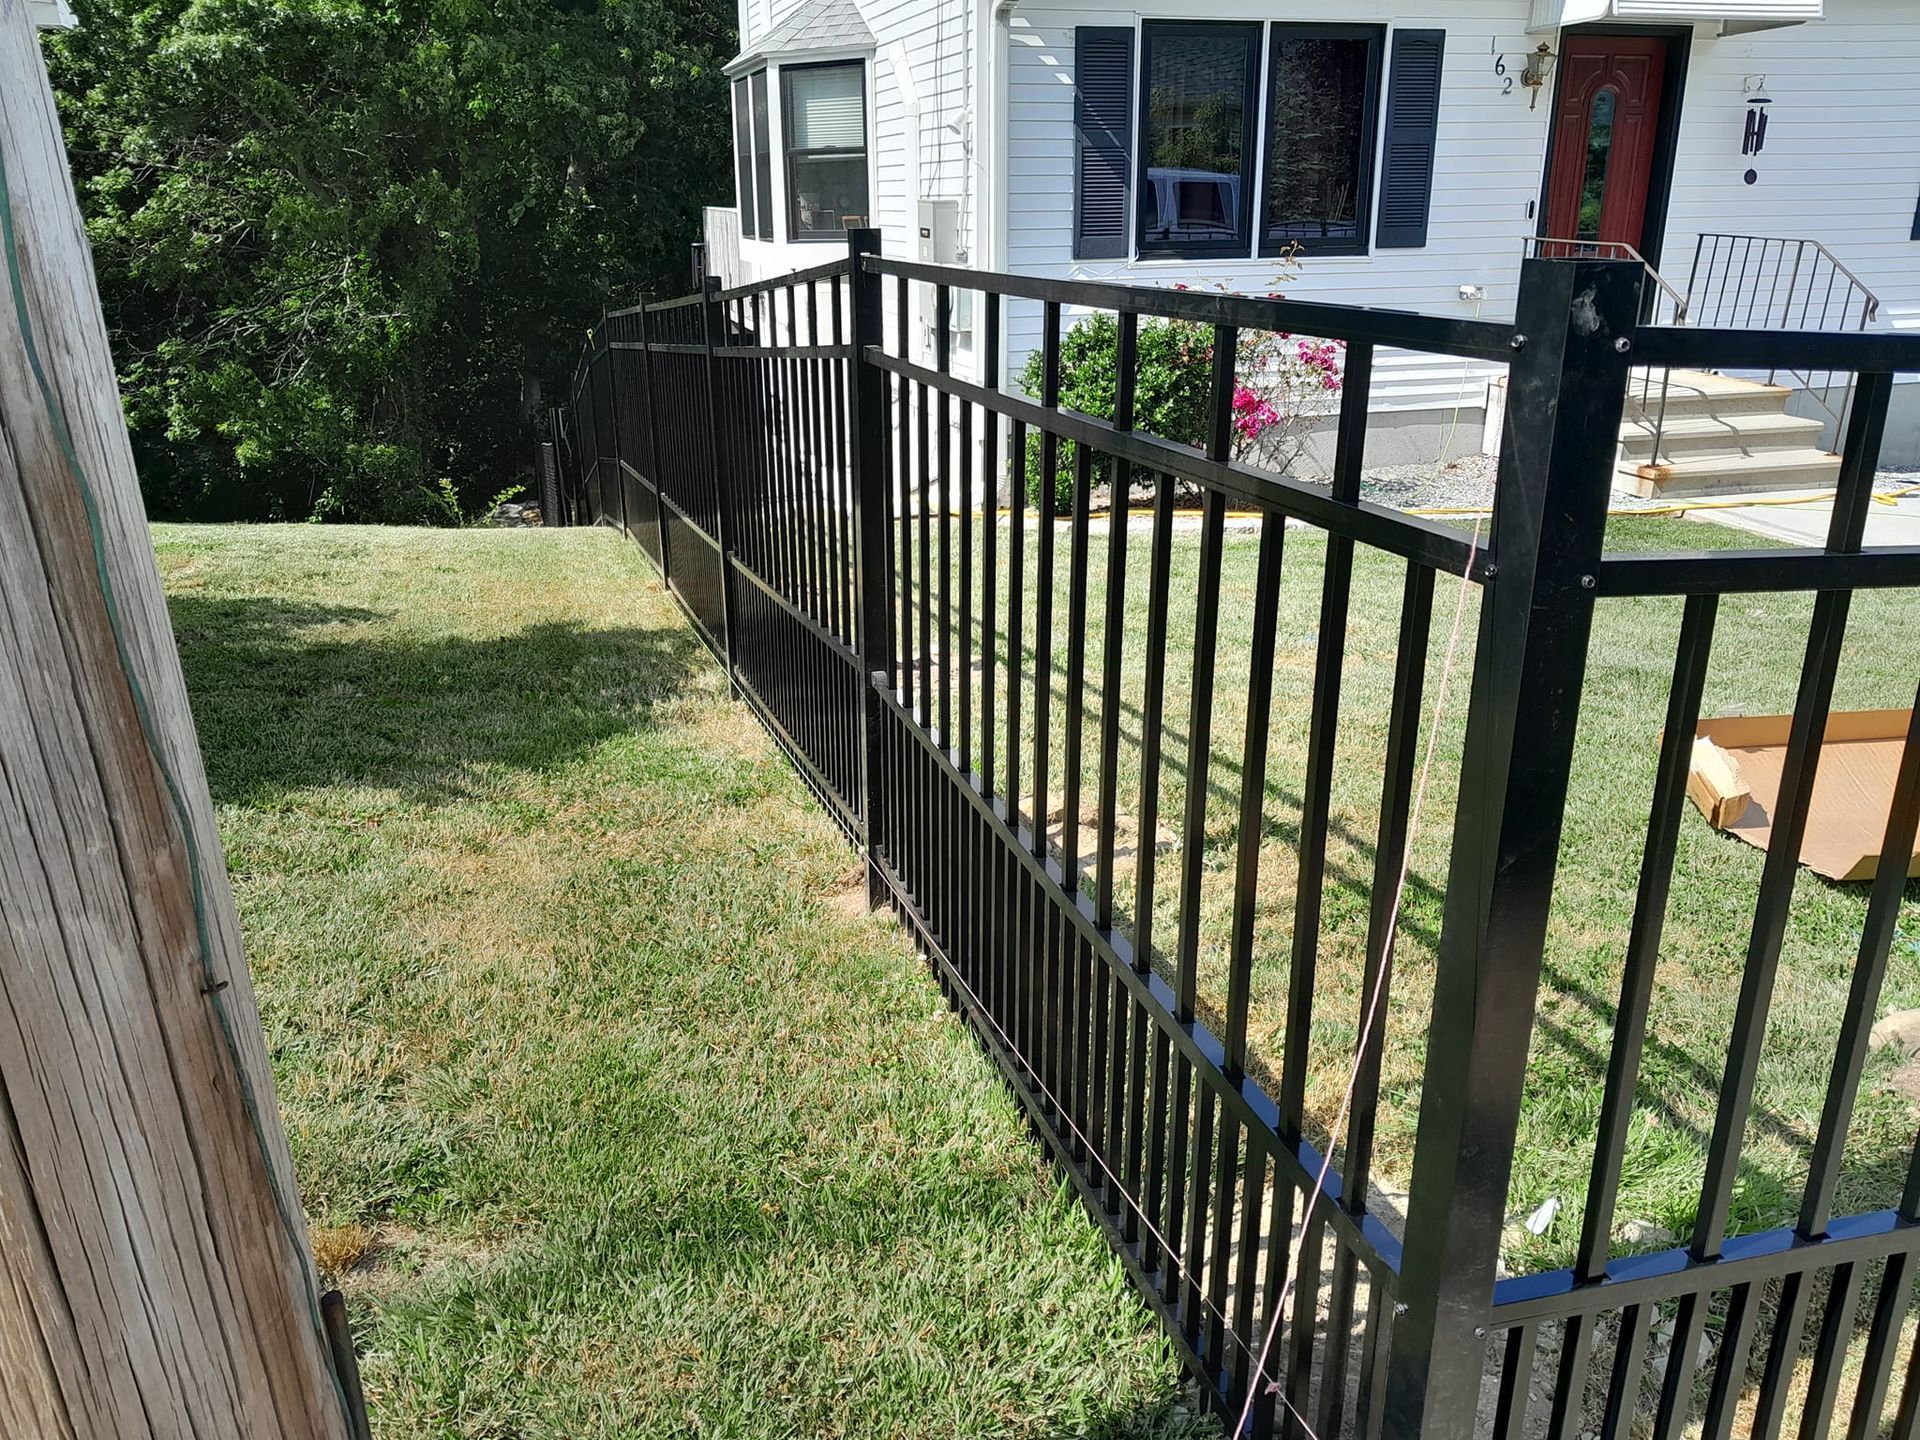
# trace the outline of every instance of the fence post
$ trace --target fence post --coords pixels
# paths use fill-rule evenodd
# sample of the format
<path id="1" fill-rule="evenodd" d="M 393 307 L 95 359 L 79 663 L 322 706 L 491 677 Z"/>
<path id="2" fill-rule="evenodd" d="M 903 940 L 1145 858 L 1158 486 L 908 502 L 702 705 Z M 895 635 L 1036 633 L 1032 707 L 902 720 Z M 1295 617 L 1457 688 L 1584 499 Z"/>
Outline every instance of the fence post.
<path id="1" fill-rule="evenodd" d="M 888 510 L 886 492 L 887 401 L 885 372 L 865 359 L 866 348 L 884 345 L 884 306 L 881 276 L 865 271 L 862 259 L 881 254 L 881 237 L 878 229 L 855 229 L 848 236 L 851 335 L 853 343 L 848 415 L 856 546 L 855 571 L 858 600 L 856 643 L 860 672 L 863 780 L 860 843 L 868 861 L 868 904 L 876 908 L 885 900 L 885 885 L 872 847 L 882 779 L 878 739 L 883 717 L 874 674 L 892 671 L 885 527 Z"/>
<path id="2" fill-rule="evenodd" d="M 559 523 L 557 439 L 548 439 L 536 441 L 535 475 L 543 526 L 554 526 Z M 553 423 L 549 416 L 549 432 Z"/>
<path id="3" fill-rule="evenodd" d="M 567 403 L 547 407 L 547 434 L 553 435 L 553 493 L 559 497 L 552 524 L 573 524 L 572 497 L 580 466 L 579 450 L 566 443 L 566 418 L 572 409 L 572 400 Z M 573 450 L 572 465 L 568 465 L 568 452 Z"/>
<path id="4" fill-rule="evenodd" d="M 652 364 L 647 306 L 647 297 L 642 295 L 636 315 L 636 323 L 641 371 L 641 386 L 646 433 L 645 468 L 644 475 L 654 492 L 658 566 L 663 587 L 670 583 L 667 529 L 665 522 L 665 505 L 658 453 L 658 433 L 652 377 Z"/>
<path id="5" fill-rule="evenodd" d="M 621 397 L 620 376 L 622 365 L 619 352 L 615 347 L 615 318 L 603 312 L 601 331 L 602 339 L 602 359 L 605 369 L 606 412 L 613 458 L 613 489 L 619 503 L 619 527 L 623 537 L 630 535 L 627 517 L 623 427 L 620 420 Z"/>
<path id="6" fill-rule="evenodd" d="M 1403 1264 L 1389 1362 L 1385 1433 L 1439 1440 L 1469 1436 L 1475 1428 L 1487 1331 L 1592 615 L 1595 586 L 1638 309 L 1642 267 L 1629 261 L 1523 261 L 1507 414 L 1478 634 L 1410 1193 Z"/>
<path id="7" fill-rule="evenodd" d="M 719 412 L 718 362 L 715 349 L 723 342 L 725 316 L 717 297 L 721 286 L 717 277 L 708 277 L 702 284 L 702 331 L 704 351 L 704 376 L 708 417 L 708 462 L 715 494 L 716 527 L 720 553 L 722 620 L 722 649 L 731 692 L 738 698 L 736 621 L 734 595 L 731 476 L 722 464 L 721 417 Z"/>

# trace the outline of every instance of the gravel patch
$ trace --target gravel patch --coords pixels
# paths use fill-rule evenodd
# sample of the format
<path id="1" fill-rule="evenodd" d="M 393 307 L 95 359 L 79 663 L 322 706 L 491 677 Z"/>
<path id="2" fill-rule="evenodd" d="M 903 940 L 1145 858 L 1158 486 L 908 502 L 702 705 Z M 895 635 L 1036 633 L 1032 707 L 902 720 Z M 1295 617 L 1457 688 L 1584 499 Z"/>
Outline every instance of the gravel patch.
<path id="1" fill-rule="evenodd" d="M 1434 462 L 1370 468 L 1361 474 L 1361 492 L 1364 499 L 1403 510 L 1466 507 L 1486 508 L 1492 504 L 1498 463 L 1495 457 L 1483 454 L 1460 458 L 1443 464 Z"/>

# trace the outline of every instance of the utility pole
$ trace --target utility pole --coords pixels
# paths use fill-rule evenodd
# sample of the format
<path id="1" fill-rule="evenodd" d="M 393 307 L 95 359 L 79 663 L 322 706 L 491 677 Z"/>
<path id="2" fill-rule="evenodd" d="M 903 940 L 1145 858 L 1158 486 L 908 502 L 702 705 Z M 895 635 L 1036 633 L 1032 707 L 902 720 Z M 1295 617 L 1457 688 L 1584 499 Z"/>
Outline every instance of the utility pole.
<path id="1" fill-rule="evenodd" d="M 0 775 L 0 1435 L 26 1437 L 246 1436 L 348 1440 L 359 1422 L 337 1308 L 320 1297 L 196 736 L 150 542 L 88 250 L 27 0 L 0 0 Z"/>

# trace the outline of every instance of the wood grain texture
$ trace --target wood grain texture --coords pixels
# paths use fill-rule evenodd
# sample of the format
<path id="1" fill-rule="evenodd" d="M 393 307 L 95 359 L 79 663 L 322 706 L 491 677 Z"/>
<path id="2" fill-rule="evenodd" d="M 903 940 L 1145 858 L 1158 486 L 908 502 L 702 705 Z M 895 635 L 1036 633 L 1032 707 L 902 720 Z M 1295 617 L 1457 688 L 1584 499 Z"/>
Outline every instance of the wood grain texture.
<path id="1" fill-rule="evenodd" d="M 0 271 L 0 1437 L 238 1436 L 345 1437 L 347 1425 L 318 1323 L 314 1275 L 202 764 L 143 512 L 88 253 L 26 0 L 0 0 L 0 143 L 13 265 Z"/>

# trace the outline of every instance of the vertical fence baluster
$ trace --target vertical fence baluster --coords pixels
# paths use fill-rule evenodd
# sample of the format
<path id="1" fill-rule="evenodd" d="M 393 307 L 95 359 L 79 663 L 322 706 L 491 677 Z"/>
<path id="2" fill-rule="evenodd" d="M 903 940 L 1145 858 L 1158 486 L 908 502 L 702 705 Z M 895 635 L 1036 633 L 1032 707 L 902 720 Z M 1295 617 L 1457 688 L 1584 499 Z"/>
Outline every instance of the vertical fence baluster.
<path id="1" fill-rule="evenodd" d="M 974 681 L 973 662 L 975 616 L 973 530 L 975 501 L 973 437 L 975 406 L 971 400 L 960 400 L 956 435 L 958 492 L 951 502 L 957 506 L 959 566 L 958 658 L 955 669 L 959 684 L 958 756 L 957 763 L 963 774 L 971 772 L 973 760 Z"/>
<path id="2" fill-rule="evenodd" d="M 732 694 L 739 696 L 733 566 L 730 477 L 722 466 L 721 418 L 712 398 L 717 392 L 718 362 L 714 352 L 720 341 L 720 329 L 724 322 L 718 300 L 719 278 L 710 277 L 703 291 L 704 298 L 700 307 L 707 422 L 707 460 L 711 479 L 719 554 L 723 660 Z"/>
<path id="3" fill-rule="evenodd" d="M 1234 878 L 1225 1021 L 1222 1039 L 1223 1069 L 1236 1082 L 1245 1072 L 1251 999 L 1260 850 L 1264 835 L 1267 762 L 1279 600 L 1284 550 L 1285 521 L 1270 513 L 1261 516 L 1250 634 L 1250 655 L 1241 764 L 1241 787 Z M 1237 1154 L 1230 1132 L 1223 1134 L 1216 1189 L 1219 1233 L 1231 1234 Z M 1211 1347 L 1216 1354 L 1222 1342 L 1219 1315 L 1225 1308 L 1224 1265 L 1215 1265 Z M 1250 1191 L 1244 1201 L 1250 1214 L 1259 1212 L 1260 1198 Z"/>
<path id="4" fill-rule="evenodd" d="M 1084 764 L 1083 749 L 1087 614 L 1089 520 L 1091 479 L 1091 450 L 1086 444 L 1075 446 L 1068 575 L 1067 659 L 1060 849 L 1062 880 L 1069 892 L 1078 892 L 1080 885 L 1080 813 Z"/>
<path id="5" fill-rule="evenodd" d="M 1056 495 L 1059 440 L 1050 420 L 1042 430 L 1036 529 L 1035 626 L 1033 689 L 1033 853 L 1046 857 L 1050 824 L 1050 727 L 1052 708 L 1052 636 Z M 1042 404 L 1050 413 L 1058 410 L 1061 383 L 1061 316 L 1059 304 L 1049 301 L 1044 307 Z"/>
<path id="6" fill-rule="evenodd" d="M 982 670 L 980 708 L 980 770 L 982 791 L 991 798 L 995 792 L 996 677 L 999 666 L 996 609 L 999 583 L 998 566 L 998 500 L 1000 488 L 999 442 L 1004 423 L 998 411 L 990 408 L 983 413 L 982 568 L 980 613 Z M 990 291 L 981 296 L 983 312 L 981 384 L 989 392 L 998 393 L 1000 364 L 1000 294 Z"/>
<path id="7" fill-rule="evenodd" d="M 1024 542 L 1027 480 L 1027 427 L 1017 419 L 1011 424 L 1010 461 L 1013 474 L 1007 561 L 1008 585 L 1006 637 L 1007 664 L 1005 750 L 1006 779 L 1002 790 L 1008 808 L 1010 822 L 1018 828 L 1022 790 L 1021 761 L 1023 736 L 1021 696 L 1023 686 L 1025 631 L 1023 596 L 1026 588 Z"/>
<path id="8" fill-rule="evenodd" d="M 952 588 L 953 571 L 952 536 L 952 464 L 951 397 L 944 387 L 938 387 L 934 425 L 937 461 L 933 482 L 938 494 L 939 558 L 937 593 L 940 651 L 939 736 L 943 748 L 954 751 L 953 706 L 955 639 Z M 951 290 L 946 284 L 936 285 L 933 323 L 935 371 L 944 378 L 951 372 Z"/>

